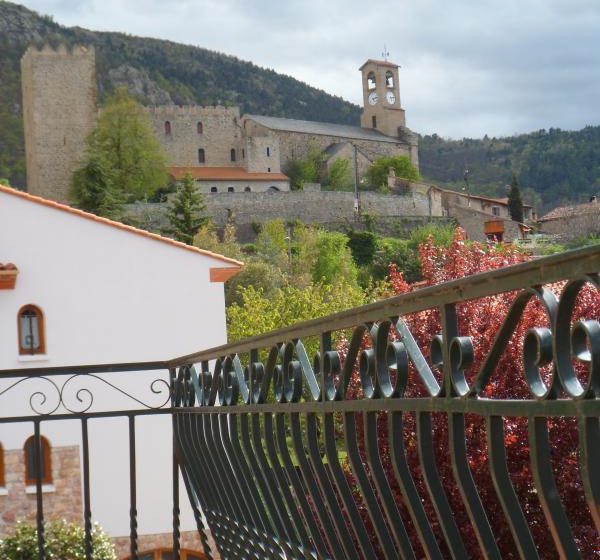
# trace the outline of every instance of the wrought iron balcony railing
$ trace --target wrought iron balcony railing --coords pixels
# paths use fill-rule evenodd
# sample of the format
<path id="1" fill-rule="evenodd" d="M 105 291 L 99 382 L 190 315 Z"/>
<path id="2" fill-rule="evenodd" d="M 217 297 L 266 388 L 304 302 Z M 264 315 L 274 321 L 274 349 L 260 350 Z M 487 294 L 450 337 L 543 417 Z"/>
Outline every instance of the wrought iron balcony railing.
<path id="1" fill-rule="evenodd" d="M 40 423 L 76 415 L 84 429 L 89 418 L 110 415 L 128 416 L 131 438 L 131 557 L 137 557 L 135 462 L 135 417 L 154 410 L 128 409 L 95 413 L 93 406 L 73 412 L 63 409 L 66 380 L 104 372 L 169 369 L 171 403 L 156 411 L 173 417 L 174 468 L 180 468 L 204 544 L 206 521 L 222 558 L 551 558 L 586 558 L 598 553 L 600 542 L 600 248 L 587 248 L 433 286 L 236 343 L 163 362 L 0 372 L 0 381 L 26 375 L 55 380 L 61 406 L 50 413 L 0 421 L 34 421 L 38 440 Z M 174 476 L 174 552 L 179 551 L 178 476 Z M 43 523 L 43 494 L 38 480 L 38 525 Z M 88 535 L 92 517 L 92 504 L 85 498 L 85 522 Z M 84 488 L 91 484 L 84 459 Z"/>

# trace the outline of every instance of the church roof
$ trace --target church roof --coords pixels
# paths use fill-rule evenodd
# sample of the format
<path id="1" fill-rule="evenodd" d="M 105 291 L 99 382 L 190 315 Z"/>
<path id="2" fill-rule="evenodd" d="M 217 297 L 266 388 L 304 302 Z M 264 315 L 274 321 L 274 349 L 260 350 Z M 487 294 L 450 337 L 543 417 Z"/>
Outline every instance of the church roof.
<path id="1" fill-rule="evenodd" d="M 400 143 L 400 139 L 387 136 L 376 130 L 363 128 L 357 126 L 291 119 L 259 115 L 246 115 L 246 118 L 251 120 L 265 127 L 273 130 L 339 137 L 343 138 L 394 143 Z"/>

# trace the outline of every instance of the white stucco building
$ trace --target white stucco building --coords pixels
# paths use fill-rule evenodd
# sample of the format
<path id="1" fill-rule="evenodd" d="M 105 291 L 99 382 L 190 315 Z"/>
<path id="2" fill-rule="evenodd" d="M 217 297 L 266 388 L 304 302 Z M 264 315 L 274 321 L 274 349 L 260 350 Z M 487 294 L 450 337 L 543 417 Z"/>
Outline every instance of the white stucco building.
<path id="1" fill-rule="evenodd" d="M 223 282 L 240 270 L 243 263 L 0 185 L 0 277 L 0 370 L 71 365 L 138 362 L 168 359 L 227 342 Z M 129 493 L 127 419 L 89 421 L 92 519 L 99 521 L 111 536 L 129 535 Z M 171 436 L 169 416 L 136 419 L 136 448 L 139 524 L 139 535 L 171 531 Z M 26 465 L 21 458 L 27 438 L 33 434 L 32 422 L 16 425 L 0 424 L 0 445 L 6 468 L 0 484 L 0 532 L 14 521 L 11 510 L 34 491 L 26 482 Z M 47 397 L 45 403 L 39 394 L 32 402 L 41 411 L 51 411 L 58 396 L 47 381 L 27 379 L 7 392 L 8 381 L 0 378 L 0 416 L 32 414 L 29 398 L 39 388 Z M 156 377 L 168 378 L 167 372 L 113 373 L 103 378 L 153 406 L 165 401 L 166 393 L 154 394 L 149 386 Z M 81 445 L 81 421 L 42 422 L 41 431 L 53 452 L 58 449 Z M 94 395 L 94 409 L 136 408 L 136 404 L 100 379 L 87 380 L 81 399 Z M 64 396 L 77 408 L 85 405 L 78 401 L 76 388 L 83 387 L 81 379 L 74 379 Z M 44 499 L 49 502 L 60 490 L 52 477 L 44 487 Z M 183 530 L 195 529 L 189 510 L 184 516 Z M 20 472 L 9 471 L 12 464 Z"/>

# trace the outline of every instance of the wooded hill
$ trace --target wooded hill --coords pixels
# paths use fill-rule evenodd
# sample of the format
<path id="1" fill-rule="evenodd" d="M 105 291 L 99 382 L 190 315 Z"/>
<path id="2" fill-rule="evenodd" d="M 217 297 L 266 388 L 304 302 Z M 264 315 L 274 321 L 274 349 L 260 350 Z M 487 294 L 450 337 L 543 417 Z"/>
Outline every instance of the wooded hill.
<path id="1" fill-rule="evenodd" d="M 515 172 L 529 202 L 534 202 L 540 211 L 568 202 L 583 202 L 600 193 L 600 126 L 589 126 L 579 131 L 565 131 L 558 129 L 543 130 L 511 137 L 455 140 L 443 139 L 436 135 L 420 137 L 420 166 L 422 175 L 431 181 L 447 185 L 455 189 L 462 189 L 465 185 L 463 177 L 465 169 L 469 169 L 469 190 L 473 193 L 494 196 L 506 196 L 506 187 L 511 181 L 511 172 Z"/>
<path id="2" fill-rule="evenodd" d="M 49 16 L 42 16 L 22 6 L 0 0 L 0 178 L 7 178 L 15 187 L 26 184 L 21 108 L 20 59 L 29 44 L 92 44 L 96 50 L 99 96 L 101 102 L 117 85 L 127 85 L 132 93 L 144 104 L 219 104 L 239 105 L 242 112 L 337 123 L 359 124 L 360 107 L 292 78 L 221 53 L 168 41 L 136 37 L 120 33 L 94 32 L 77 27 L 69 28 L 58 25 Z M 506 138 L 447 140 L 435 135 L 420 138 L 420 165 L 423 178 L 456 189 L 462 188 L 465 167 L 470 170 L 469 189 L 472 193 L 504 197 L 506 184 L 510 184 L 512 171 L 516 172 L 528 202 L 533 203 L 542 211 L 560 203 L 584 201 L 600 191 L 600 126 L 591 126 L 576 132 L 553 129 Z"/>

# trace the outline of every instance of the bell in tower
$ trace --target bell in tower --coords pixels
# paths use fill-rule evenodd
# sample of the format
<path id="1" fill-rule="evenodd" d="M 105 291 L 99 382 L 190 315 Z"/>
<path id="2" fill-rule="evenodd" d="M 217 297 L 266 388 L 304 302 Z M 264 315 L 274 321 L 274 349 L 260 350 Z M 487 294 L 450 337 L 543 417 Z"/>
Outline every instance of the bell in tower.
<path id="1" fill-rule="evenodd" d="M 358 69 L 362 72 L 363 94 L 363 111 L 361 117 L 361 127 L 375 129 L 388 136 L 399 138 L 405 125 L 405 113 L 400 104 L 399 79 L 398 65 L 387 61 L 380 61 L 369 59 Z"/>

